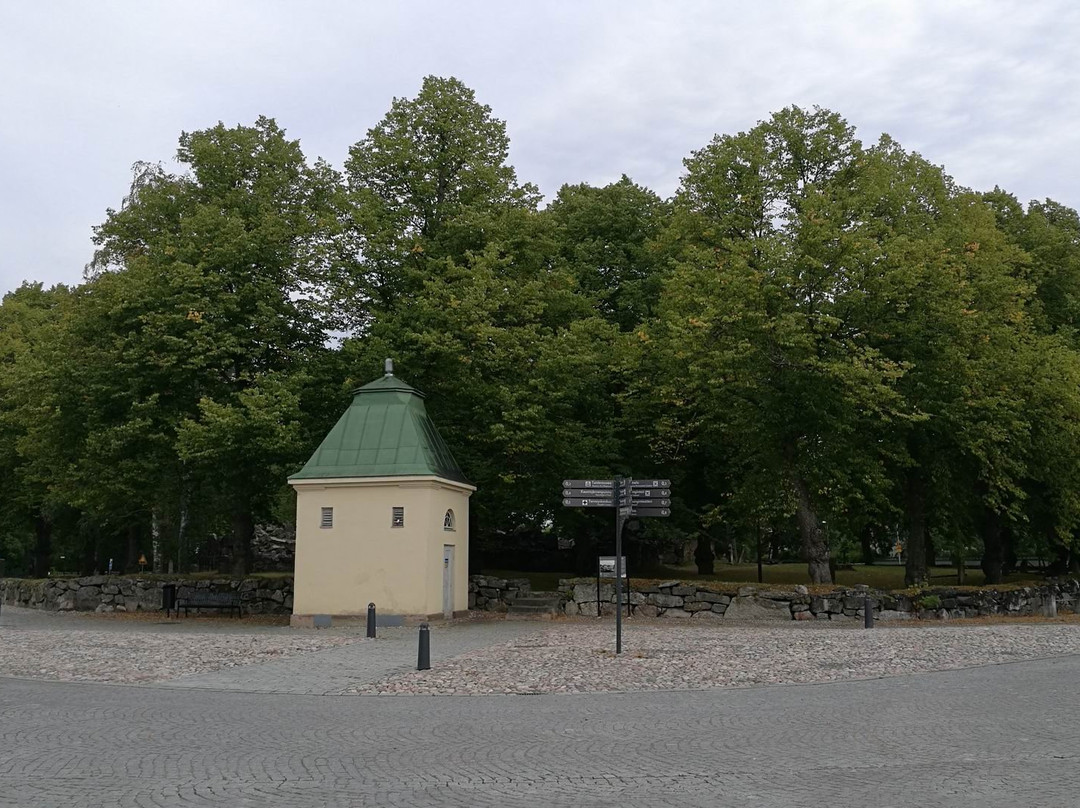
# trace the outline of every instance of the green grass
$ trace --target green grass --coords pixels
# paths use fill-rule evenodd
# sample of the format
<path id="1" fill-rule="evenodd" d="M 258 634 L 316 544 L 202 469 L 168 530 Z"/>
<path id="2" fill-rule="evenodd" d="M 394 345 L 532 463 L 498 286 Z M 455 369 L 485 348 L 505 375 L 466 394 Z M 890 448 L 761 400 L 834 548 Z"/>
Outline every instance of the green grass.
<path id="1" fill-rule="evenodd" d="M 757 583 L 757 565 L 733 565 L 716 563 L 714 576 L 698 576 L 695 566 L 679 567 L 664 567 L 637 576 L 631 568 L 631 578 L 698 580 L 737 583 Z M 854 565 L 852 570 L 837 570 L 837 584 L 844 586 L 864 584 L 876 589 L 897 590 L 905 588 L 903 565 Z M 559 579 L 578 577 L 572 572 L 525 572 L 510 570 L 484 570 L 483 574 L 501 578 L 527 578 L 533 591 L 553 591 L 557 589 Z M 810 584 L 806 563 L 763 565 L 763 583 L 785 585 Z M 931 569 L 931 586 L 957 585 L 956 570 L 942 567 Z M 1039 575 L 1015 573 L 1004 578 L 1002 583 L 1009 584 L 1043 581 Z M 966 572 L 965 586 L 982 586 L 986 582 L 982 570 L 969 568 Z"/>

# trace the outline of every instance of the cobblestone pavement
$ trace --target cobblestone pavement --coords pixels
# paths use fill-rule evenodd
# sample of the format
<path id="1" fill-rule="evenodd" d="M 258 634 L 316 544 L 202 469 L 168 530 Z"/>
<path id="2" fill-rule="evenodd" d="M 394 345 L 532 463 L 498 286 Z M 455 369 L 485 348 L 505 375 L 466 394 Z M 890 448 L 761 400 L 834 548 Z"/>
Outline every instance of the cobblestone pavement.
<path id="1" fill-rule="evenodd" d="M 1069 808 L 1080 801 L 1080 728 L 1075 684 L 1080 678 L 1080 657 L 1072 657 L 867 681 L 703 691 L 537 696 L 363 697 L 308 696 L 0 679 L 0 805 L 4 808 L 180 808 L 184 806 L 294 806 L 301 808 L 360 806 L 474 806 L 478 808 L 695 806 L 877 808 L 932 806 L 943 808 Z"/>

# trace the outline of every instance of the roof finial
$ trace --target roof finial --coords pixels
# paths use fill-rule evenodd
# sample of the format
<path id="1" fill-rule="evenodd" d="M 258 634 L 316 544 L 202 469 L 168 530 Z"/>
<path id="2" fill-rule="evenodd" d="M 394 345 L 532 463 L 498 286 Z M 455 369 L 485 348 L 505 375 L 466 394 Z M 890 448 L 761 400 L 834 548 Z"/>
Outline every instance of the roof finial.
<path id="1" fill-rule="evenodd" d="M 393 376 L 393 360 L 390 358 L 386 358 L 384 362 L 385 376 L 389 377 Z"/>

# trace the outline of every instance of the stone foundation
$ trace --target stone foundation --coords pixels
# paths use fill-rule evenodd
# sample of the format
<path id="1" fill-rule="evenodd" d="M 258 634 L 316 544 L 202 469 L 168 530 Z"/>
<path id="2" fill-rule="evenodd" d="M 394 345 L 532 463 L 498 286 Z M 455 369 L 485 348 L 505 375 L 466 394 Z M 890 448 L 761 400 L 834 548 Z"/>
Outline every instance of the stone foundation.
<path id="1" fill-rule="evenodd" d="M 195 580 L 116 576 L 90 576 L 79 578 L 53 578 L 41 580 L 0 579 L 0 603 L 47 610 L 111 612 L 156 611 L 161 609 L 163 601 L 162 587 L 174 584 L 180 597 L 197 588 L 221 592 L 240 591 L 243 611 L 247 614 L 290 614 L 292 610 L 292 579 L 287 577 L 234 579 L 222 578 Z M 202 610 L 209 614 L 217 610 Z"/>
<path id="2" fill-rule="evenodd" d="M 506 612 L 509 607 L 510 600 L 517 597 L 530 595 L 531 587 L 528 579 L 502 579 L 489 576 L 475 575 L 470 577 L 469 582 L 468 609 L 473 610 Z"/>
<path id="3" fill-rule="evenodd" d="M 634 583 L 626 596 L 631 615 L 708 620 L 720 618 L 766 620 L 863 620 L 865 598 L 870 597 L 875 619 L 938 619 L 1001 615 L 1043 615 L 1049 613 L 1052 594 L 1057 613 L 1076 613 L 1080 592 L 1080 580 L 1057 581 L 1035 586 L 1021 586 L 996 589 L 953 587 L 931 587 L 915 593 L 872 590 L 865 586 L 824 590 L 815 586 L 813 595 L 806 586 L 772 587 L 765 585 L 715 585 L 671 580 L 667 581 Z M 561 580 L 559 588 L 565 614 L 593 616 L 614 614 L 614 582 L 601 582 L 598 599 L 596 581 L 593 577 Z"/>

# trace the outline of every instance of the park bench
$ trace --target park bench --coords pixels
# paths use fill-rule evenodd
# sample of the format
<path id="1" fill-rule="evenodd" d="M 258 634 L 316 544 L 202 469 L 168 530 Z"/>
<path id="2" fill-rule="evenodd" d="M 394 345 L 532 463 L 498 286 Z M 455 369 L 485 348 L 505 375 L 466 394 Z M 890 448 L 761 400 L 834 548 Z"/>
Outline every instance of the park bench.
<path id="1" fill-rule="evenodd" d="M 182 607 L 186 617 L 190 609 L 204 609 L 235 610 L 238 618 L 242 616 L 242 606 L 239 592 L 217 592 L 201 589 L 194 589 L 185 594 L 178 593 L 175 602 L 176 617 Z"/>

